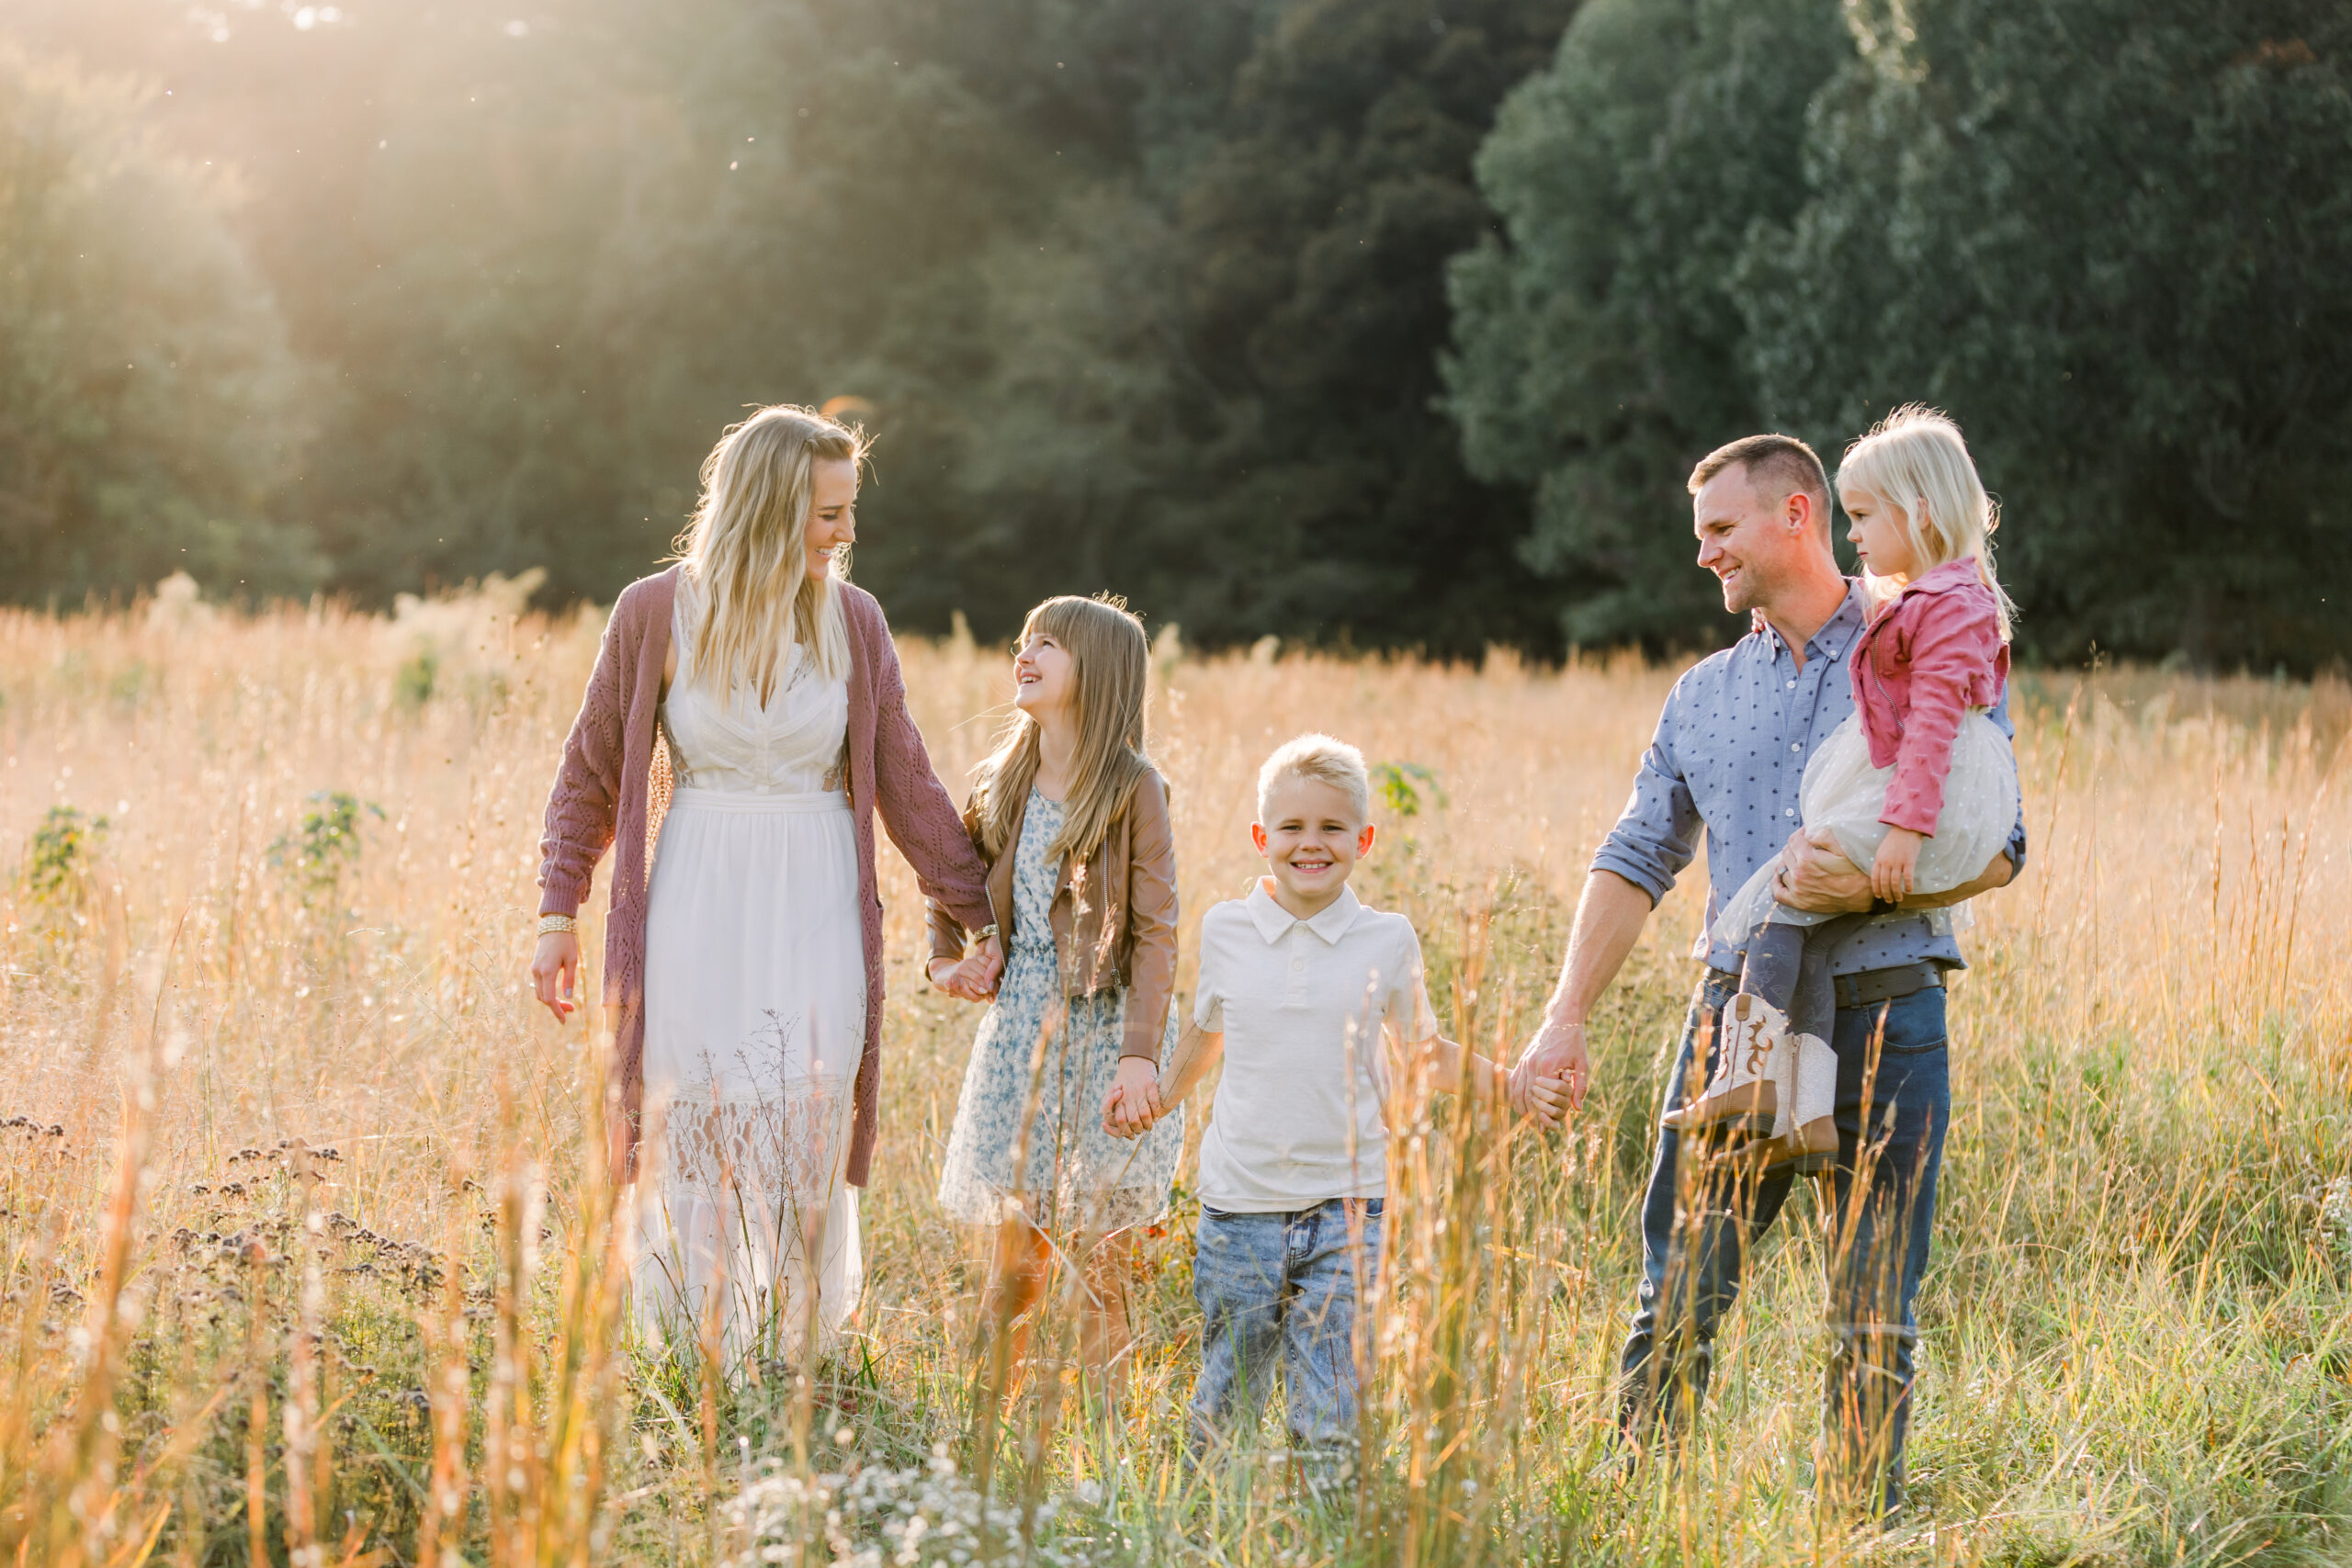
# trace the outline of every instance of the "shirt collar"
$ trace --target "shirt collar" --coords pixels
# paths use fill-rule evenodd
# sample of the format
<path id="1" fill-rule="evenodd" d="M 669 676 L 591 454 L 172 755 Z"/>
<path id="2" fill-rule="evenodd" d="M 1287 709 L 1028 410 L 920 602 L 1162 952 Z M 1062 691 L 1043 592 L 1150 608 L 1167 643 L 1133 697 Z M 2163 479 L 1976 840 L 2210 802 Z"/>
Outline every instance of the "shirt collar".
<path id="1" fill-rule="evenodd" d="M 1297 926 L 1304 925 L 1329 945 L 1335 945 L 1354 922 L 1362 905 L 1351 888 L 1343 888 L 1340 896 L 1309 920 L 1300 921 L 1276 901 L 1268 889 L 1269 877 L 1259 877 L 1245 903 L 1260 936 L 1271 945 Z"/>
<path id="2" fill-rule="evenodd" d="M 1833 662 L 1842 656 L 1869 616 L 1868 596 L 1861 578 L 1849 578 L 1847 593 L 1835 613 L 1813 634 L 1806 646 L 1806 660 Z M 1759 610 L 1752 615 L 1751 632 L 1761 637 L 1768 652 L 1775 659 L 1786 645 Z"/>

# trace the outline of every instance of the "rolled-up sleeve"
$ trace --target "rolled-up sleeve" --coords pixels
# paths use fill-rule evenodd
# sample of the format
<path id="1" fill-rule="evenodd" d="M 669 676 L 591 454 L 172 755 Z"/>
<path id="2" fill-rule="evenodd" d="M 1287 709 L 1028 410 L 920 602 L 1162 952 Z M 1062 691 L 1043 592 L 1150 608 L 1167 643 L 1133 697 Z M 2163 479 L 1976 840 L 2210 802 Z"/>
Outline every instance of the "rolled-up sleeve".
<path id="1" fill-rule="evenodd" d="M 1702 820 L 1676 759 L 1677 714 L 1681 694 L 1679 686 L 1664 706 L 1653 740 L 1643 756 L 1628 803 L 1594 858 L 1591 869 L 1611 871 L 1645 890 L 1654 905 L 1674 886 L 1677 876 L 1693 860 Z"/>

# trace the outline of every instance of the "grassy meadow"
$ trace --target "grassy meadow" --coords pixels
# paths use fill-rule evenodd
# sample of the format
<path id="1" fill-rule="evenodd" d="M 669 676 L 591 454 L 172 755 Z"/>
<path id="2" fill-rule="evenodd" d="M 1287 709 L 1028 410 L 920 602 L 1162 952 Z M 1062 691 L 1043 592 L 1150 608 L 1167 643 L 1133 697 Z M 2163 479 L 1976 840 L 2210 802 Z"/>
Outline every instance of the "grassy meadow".
<path id="1" fill-rule="evenodd" d="M 2019 884 L 1981 903 L 1952 1000 L 1955 1113 L 1924 1318 L 1910 1519 L 1883 1539 L 1849 1532 L 1816 1510 L 1811 1455 L 1824 1347 L 1819 1231 L 1809 1201 L 1774 1235 L 1723 1341 L 1710 1419 L 1679 1460 L 1618 1479 L 1605 1463 L 1612 1370 L 1638 1264 L 1632 1213 L 1690 968 L 1697 874 L 1660 909 L 1595 1031 L 1596 1092 L 1567 1134 L 1550 1140 L 1443 1102 L 1399 1139 L 1391 1224 L 1396 1304 L 1378 1346 L 1380 1462 L 1343 1502 L 1311 1502 L 1272 1467 L 1186 1476 L 1180 1415 L 1194 1366 L 1187 1162 L 1171 1223 L 1146 1241 L 1134 1376 L 1119 1419 L 1091 1423 L 1044 1377 L 1010 1408 L 985 1504 L 969 1479 L 978 1253 L 930 1201 L 977 1013 L 924 987 L 912 875 L 884 851 L 891 976 L 881 1147 L 865 1203 L 866 1292 L 847 1352 L 807 1375 L 697 1376 L 648 1356 L 620 1331 L 620 1255 L 597 1147 L 602 1069 L 589 1033 L 526 1005 L 540 807 L 597 643 L 598 620 L 515 617 L 512 585 L 372 618 L 325 608 L 238 618 L 171 595 L 116 615 L 0 617 L 0 1561 L 16 1563 L 1117 1562 L 1255 1564 L 1521 1562 L 2346 1563 L 2352 1554 L 2352 689 L 2128 671 L 2021 674 L 2015 689 L 2033 854 Z M 1544 671 L 1258 652 L 1195 659 L 1163 637 L 1154 722 L 1174 809 L 1187 921 L 1249 878 L 1250 782 L 1265 750 L 1299 728 L 1329 728 L 1395 769 L 1363 892 L 1420 925 L 1441 1015 L 1460 1036 L 1511 1052 L 1547 991 L 1587 857 L 1616 813 L 1673 671 L 1618 659 Z M 903 648 L 916 716 L 952 785 L 983 751 L 1005 664 L 963 639 Z M 1047 1354 L 1069 1343 L 1066 1298 L 1039 1331 Z"/>

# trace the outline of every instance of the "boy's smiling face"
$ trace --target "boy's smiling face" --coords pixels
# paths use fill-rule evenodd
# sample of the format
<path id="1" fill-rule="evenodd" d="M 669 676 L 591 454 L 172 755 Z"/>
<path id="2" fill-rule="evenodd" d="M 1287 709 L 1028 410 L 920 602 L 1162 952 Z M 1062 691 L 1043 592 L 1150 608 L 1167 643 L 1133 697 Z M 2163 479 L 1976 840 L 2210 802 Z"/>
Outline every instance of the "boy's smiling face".
<path id="1" fill-rule="evenodd" d="M 1307 919 L 1333 902 L 1343 890 L 1356 863 L 1371 851 L 1375 832 L 1346 792 L 1321 780 L 1293 773 L 1276 779 L 1263 801 L 1262 820 L 1251 826 L 1253 844 L 1268 862 L 1277 901 L 1295 918 Z"/>

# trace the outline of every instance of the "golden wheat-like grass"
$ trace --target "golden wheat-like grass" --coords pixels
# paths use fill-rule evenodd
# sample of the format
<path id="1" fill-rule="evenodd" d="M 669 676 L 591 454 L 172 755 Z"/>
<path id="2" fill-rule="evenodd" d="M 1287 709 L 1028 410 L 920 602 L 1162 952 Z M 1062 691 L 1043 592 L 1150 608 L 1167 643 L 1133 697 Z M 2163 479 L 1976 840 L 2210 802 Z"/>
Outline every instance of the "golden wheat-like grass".
<path id="1" fill-rule="evenodd" d="M 0 1558 L 19 1562 L 713 1562 L 765 1530 L 790 1562 L 881 1541 L 880 1519 L 954 1515 L 979 1282 L 975 1254 L 929 1201 L 976 1014 L 922 987 L 912 875 L 884 852 L 890 965 L 883 1143 L 866 1204 L 868 1288 L 849 1354 L 805 1384 L 685 1379 L 623 1338 L 610 1193 L 596 1178 L 601 1074 L 593 1042 L 526 1007 L 539 807 L 597 640 L 595 620 L 519 617 L 500 586 L 379 619 L 327 608 L 230 618 L 176 599 L 107 616 L 0 615 Z M 1955 1096 L 1912 1457 L 1920 1512 L 1885 1542 L 1848 1536 L 1813 1506 L 1823 1246 L 1808 1211 L 1765 1249 L 1724 1340 L 1711 1418 L 1679 1461 L 1616 1480 L 1604 1465 L 1610 1377 L 1637 1261 L 1633 1220 L 1696 916 L 1687 890 L 1667 900 L 1600 1021 L 1596 1094 L 1568 1135 L 1545 1141 L 1474 1107 L 1432 1104 L 1399 1142 L 1393 1310 L 1379 1343 L 1381 1465 L 1343 1507 L 1312 1504 L 1271 1472 L 1189 1477 L 1178 1457 L 1193 1354 L 1186 1202 L 1146 1248 L 1136 1365 L 1122 1420 L 1064 1419 L 999 1478 L 1011 1511 L 978 1522 L 1074 1562 L 1782 1562 L 1859 1553 L 1940 1562 L 2342 1562 L 2352 1528 L 2352 815 L 2347 689 L 2125 672 L 2022 675 L 2015 689 L 2033 855 L 2019 885 L 1982 903 L 1952 1005 Z M 1616 812 L 1672 672 L 1618 659 L 1549 670 L 1308 656 L 1188 658 L 1168 638 L 1156 653 L 1158 754 L 1171 783 L 1187 914 L 1247 886 L 1251 778 L 1271 745 L 1305 728 L 1341 734 L 1397 771 L 1364 892 L 1420 925 L 1442 1014 L 1484 1049 L 1512 1050 L 1548 987 L 1585 863 Z M 1003 661 L 959 639 L 903 649 L 915 714 L 951 786 L 984 750 Z"/>

